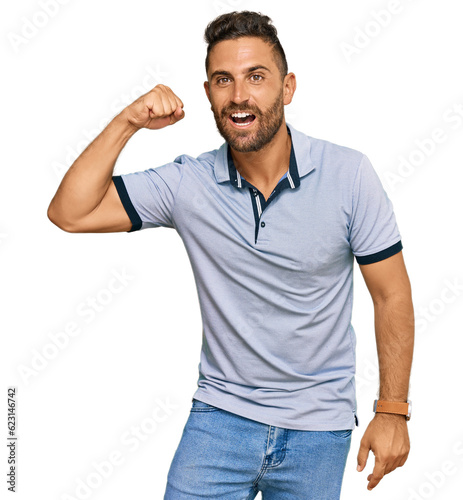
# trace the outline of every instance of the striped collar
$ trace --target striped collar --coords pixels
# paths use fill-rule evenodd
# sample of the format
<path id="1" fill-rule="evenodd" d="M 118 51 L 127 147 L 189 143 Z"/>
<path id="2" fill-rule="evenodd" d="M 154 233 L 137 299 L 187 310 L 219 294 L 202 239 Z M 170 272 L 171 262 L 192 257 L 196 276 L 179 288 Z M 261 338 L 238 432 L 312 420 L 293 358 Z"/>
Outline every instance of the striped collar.
<path id="1" fill-rule="evenodd" d="M 311 160 L 310 153 L 310 141 L 308 137 L 295 129 L 287 123 L 287 130 L 291 137 L 291 148 L 290 163 L 287 175 L 289 183 L 289 187 L 293 189 L 300 185 L 300 178 L 312 171 L 315 167 Z M 243 178 L 239 174 L 231 157 L 227 141 L 219 148 L 214 164 L 214 174 L 217 182 L 219 183 L 227 181 L 232 182 L 235 186 L 239 188 L 243 187 Z"/>

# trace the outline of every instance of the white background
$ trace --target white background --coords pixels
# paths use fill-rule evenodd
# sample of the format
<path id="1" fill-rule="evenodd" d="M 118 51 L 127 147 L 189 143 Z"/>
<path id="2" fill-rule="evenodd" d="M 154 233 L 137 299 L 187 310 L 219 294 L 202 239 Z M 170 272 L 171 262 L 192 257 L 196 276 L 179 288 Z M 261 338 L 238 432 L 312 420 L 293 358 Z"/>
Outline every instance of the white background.
<path id="1" fill-rule="evenodd" d="M 386 476 L 373 492 L 366 491 L 367 477 L 373 467 L 372 455 L 363 473 L 355 471 L 360 439 L 372 415 L 371 407 L 378 389 L 372 303 L 356 264 L 353 324 L 357 334 L 357 380 L 360 427 L 355 430 L 344 478 L 342 499 L 460 499 L 463 473 L 463 431 L 461 423 L 462 245 L 462 121 L 455 118 L 463 103 L 461 52 L 463 41 L 461 2 L 456 0 L 372 1 L 363 0 L 314 2 L 246 0 L 149 2 L 145 0 L 43 2 L 27 0 L 3 6 L 1 47 L 2 70 L 0 272 L 2 300 L 1 329 L 2 418 L 1 491 L 6 492 L 7 386 L 17 386 L 18 437 L 18 498 L 56 500 L 85 497 L 76 493 L 79 480 L 93 484 L 86 498 L 110 499 L 143 498 L 162 499 L 169 467 L 187 418 L 196 386 L 201 340 L 201 323 L 194 279 L 184 247 L 176 231 L 165 228 L 118 234 L 69 234 L 55 227 L 46 216 L 48 205 L 72 160 L 121 108 L 159 82 L 169 85 L 185 103 L 186 119 L 159 132 L 141 131 L 130 141 L 120 157 L 114 173 L 127 173 L 161 165 L 184 153 L 196 156 L 222 144 L 203 89 L 205 45 L 202 32 L 209 21 L 225 11 L 250 9 L 263 12 L 273 19 L 298 86 L 293 103 L 286 108 L 287 121 L 306 134 L 363 151 L 372 161 L 395 208 L 413 291 L 417 328 L 410 397 L 415 405 L 410 427 L 411 453 L 405 466 Z M 99 484 L 93 463 L 107 461 L 113 451 L 120 451 L 120 462 Z M 115 273 L 128 275 L 126 284 L 117 284 L 118 293 L 107 292 Z M 170 414 L 160 410 L 158 422 L 150 419 L 159 401 L 170 402 Z M 150 431 L 124 442 L 131 429 L 141 426 Z M 93 297 L 105 303 L 92 315 L 87 301 Z M 65 347 L 53 348 L 52 337 L 69 340 Z M 63 332 L 74 324 L 78 331 L 72 338 Z M 376 14 L 389 8 L 395 13 L 382 15 L 382 27 Z M 433 133 L 440 137 L 440 144 L 429 143 Z M 419 141 L 429 149 L 420 156 Z M 416 165 L 400 166 L 402 158 Z"/>

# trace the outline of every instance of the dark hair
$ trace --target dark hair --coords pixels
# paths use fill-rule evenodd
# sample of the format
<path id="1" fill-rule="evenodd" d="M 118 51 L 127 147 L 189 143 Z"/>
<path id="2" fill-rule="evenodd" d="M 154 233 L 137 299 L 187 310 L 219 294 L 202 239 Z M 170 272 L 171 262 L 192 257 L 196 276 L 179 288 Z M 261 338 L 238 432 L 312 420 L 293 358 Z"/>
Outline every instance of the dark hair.
<path id="1" fill-rule="evenodd" d="M 207 54 L 205 63 L 207 72 L 209 65 L 209 58 L 210 52 L 215 45 L 220 42 L 226 40 L 237 39 L 243 37 L 256 37 L 260 38 L 271 45 L 276 55 L 275 60 L 283 78 L 288 72 L 288 67 L 286 57 L 277 35 L 277 31 L 270 18 L 260 13 L 248 11 L 234 12 L 222 14 L 209 23 L 205 31 L 204 38 L 208 45 L 207 50 Z"/>

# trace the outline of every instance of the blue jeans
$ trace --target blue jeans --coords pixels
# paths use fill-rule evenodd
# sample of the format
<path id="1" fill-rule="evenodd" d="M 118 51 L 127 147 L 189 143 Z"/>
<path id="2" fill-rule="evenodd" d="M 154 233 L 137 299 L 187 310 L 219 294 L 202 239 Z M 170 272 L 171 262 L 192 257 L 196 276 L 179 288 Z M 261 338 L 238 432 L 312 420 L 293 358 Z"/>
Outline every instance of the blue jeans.
<path id="1" fill-rule="evenodd" d="M 164 500 L 207 499 L 246 500 L 255 498 L 260 490 L 263 500 L 335 500 L 339 498 L 344 471 L 351 441 L 351 430 L 324 431 L 311 431 L 287 429 L 269 425 L 246 418 L 197 400 L 193 398 L 191 410 L 169 470 Z"/>

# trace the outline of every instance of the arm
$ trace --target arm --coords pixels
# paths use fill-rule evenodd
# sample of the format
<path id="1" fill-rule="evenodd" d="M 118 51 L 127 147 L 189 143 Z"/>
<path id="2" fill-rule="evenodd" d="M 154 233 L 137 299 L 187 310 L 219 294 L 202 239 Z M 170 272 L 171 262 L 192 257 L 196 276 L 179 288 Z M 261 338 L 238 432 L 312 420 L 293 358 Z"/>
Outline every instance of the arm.
<path id="1" fill-rule="evenodd" d="M 128 231 L 132 225 L 120 199 L 112 179 L 113 171 L 117 159 L 124 146 L 139 128 L 159 129 L 175 123 L 184 117 L 182 101 L 167 87 L 159 85 L 152 90 L 139 98 L 115 117 L 101 133 L 80 155 L 67 172 L 49 206 L 47 214 L 49 219 L 60 228 L 69 232 L 105 232 Z"/>
<path id="2" fill-rule="evenodd" d="M 380 377 L 379 399 L 407 402 L 414 343 L 414 315 L 410 284 L 403 258 L 402 251 L 384 260 L 369 265 L 359 265 L 374 304 L 375 328 Z M 374 472 L 367 477 L 369 491 L 377 485 L 384 475 L 403 465 L 407 459 L 410 447 L 407 424 L 404 416 L 391 414 L 377 413 L 370 423 L 361 441 L 358 457 L 358 471 L 364 470 L 370 448 L 375 456 Z"/>

